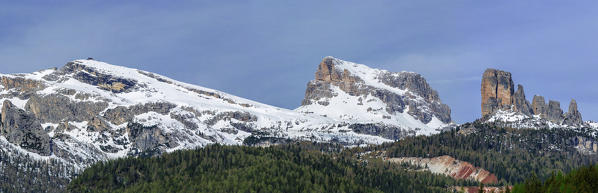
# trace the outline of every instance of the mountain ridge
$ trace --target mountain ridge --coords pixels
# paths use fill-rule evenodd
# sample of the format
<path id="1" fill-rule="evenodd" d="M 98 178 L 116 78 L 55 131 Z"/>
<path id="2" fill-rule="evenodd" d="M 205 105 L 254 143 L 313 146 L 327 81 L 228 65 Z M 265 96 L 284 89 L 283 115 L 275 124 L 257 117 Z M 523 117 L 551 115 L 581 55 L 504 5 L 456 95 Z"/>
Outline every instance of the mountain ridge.
<path id="1" fill-rule="evenodd" d="M 287 140 L 304 140 L 320 142 L 334 142 L 348 145 L 377 144 L 393 141 L 409 135 L 427 135 L 440 132 L 440 128 L 424 132 L 417 131 L 421 128 L 405 127 L 399 122 L 369 122 L 351 121 L 272 106 L 235 96 L 216 90 L 186 83 L 146 71 L 114 65 L 91 59 L 82 59 L 72 61 L 59 68 L 52 68 L 31 73 L 11 74 L 0 74 L 0 101 L 3 105 L 1 122 L 2 127 L 1 140 L 16 151 L 35 154 L 34 160 L 56 159 L 73 166 L 72 173 L 98 161 L 128 156 L 153 155 L 183 149 L 190 149 L 216 143 L 232 145 L 255 145 L 277 143 Z M 392 95 L 397 98 L 406 93 L 415 98 L 420 97 L 405 90 Z M 431 98 L 439 102 L 437 94 Z M 333 57 L 327 57 L 323 60 L 329 60 Z"/>

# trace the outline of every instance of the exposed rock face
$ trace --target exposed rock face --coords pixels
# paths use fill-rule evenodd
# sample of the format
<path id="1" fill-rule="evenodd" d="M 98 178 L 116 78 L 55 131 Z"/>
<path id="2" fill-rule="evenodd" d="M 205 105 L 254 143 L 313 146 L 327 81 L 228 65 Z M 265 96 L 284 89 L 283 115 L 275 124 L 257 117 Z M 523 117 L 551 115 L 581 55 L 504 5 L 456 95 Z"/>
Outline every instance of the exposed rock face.
<path id="1" fill-rule="evenodd" d="M 440 99 L 438 93 L 430 87 L 424 77 L 419 74 L 413 73 L 399 73 L 398 75 L 394 74 L 386 73 L 387 74 L 382 74 L 377 78 L 383 83 L 392 87 L 410 91 L 421 97 L 426 101 L 433 104 L 428 106 L 433 113 L 429 113 L 420 109 L 421 103 L 414 102 L 406 99 L 406 104 L 409 108 L 408 113 L 417 117 L 418 117 L 425 122 L 432 119 L 432 116 L 436 116 L 442 121 L 446 123 L 451 122 L 450 111 L 450 106 L 440 103 Z M 411 98 L 416 97 L 407 92 L 407 97 Z"/>
<path id="2" fill-rule="evenodd" d="M 131 121 L 134 117 L 134 116 L 149 112 L 156 112 L 163 115 L 167 115 L 170 111 L 172 109 L 176 107 L 176 105 L 170 103 L 164 102 L 158 102 L 156 103 L 152 103 L 140 104 L 129 107 L 119 106 L 115 108 L 106 110 L 104 114 L 104 118 L 105 118 L 113 124 L 118 125 Z"/>
<path id="3" fill-rule="evenodd" d="M 351 73 L 347 70 L 335 70 L 335 60 L 332 58 L 325 58 L 318 67 L 318 70 L 315 75 L 315 80 L 326 82 L 338 86 L 343 90 L 352 95 L 356 95 L 360 94 L 357 87 L 354 83 L 361 80 L 357 77 L 351 75 Z"/>
<path id="4" fill-rule="evenodd" d="M 514 99 L 514 84 L 511 77 L 511 73 L 494 69 L 487 69 L 483 75 L 481 90 L 482 96 L 482 116 L 485 116 L 499 109 L 510 109 L 513 103 Z"/>
<path id="5" fill-rule="evenodd" d="M 564 115 L 559 102 L 550 100 L 547 105 L 543 96 L 534 95 L 531 106 L 527 99 L 522 85 L 518 85 L 516 93 L 513 90 L 513 84 L 511 73 L 494 69 L 488 69 L 484 72 L 481 86 L 482 104 L 482 115 L 486 121 L 514 122 L 522 122 L 514 125 L 537 125 L 550 126 L 546 121 L 557 125 L 578 126 L 584 126 L 584 123 L 579 112 L 577 110 L 577 105 L 574 100 L 571 102 L 568 113 Z M 513 125 L 511 122 L 506 125 Z M 505 112 L 498 112 L 499 110 Z M 537 115 L 537 117 L 532 116 Z"/>
<path id="6" fill-rule="evenodd" d="M 534 115 L 542 115 L 542 117 L 546 117 L 548 109 L 547 105 L 544 98 L 545 97 L 534 95 L 532 106 L 532 108 Z"/>
<path id="7" fill-rule="evenodd" d="M 522 85 L 518 85 L 517 91 L 515 93 L 513 98 L 514 100 L 514 110 L 522 113 L 529 116 L 533 114 L 533 111 L 531 106 L 529 102 L 526 98 L 523 87 Z"/>
<path id="8" fill-rule="evenodd" d="M 302 103 L 302 107 L 314 105 L 328 106 L 340 94 L 333 90 L 337 88 L 343 92 L 356 99 L 356 106 L 363 106 L 369 102 L 380 101 L 385 105 L 384 110 L 388 115 L 379 115 L 380 118 L 387 118 L 391 120 L 392 116 L 406 112 L 411 116 L 425 124 L 429 123 L 434 117 L 438 118 L 442 123 L 451 123 L 450 108 L 446 105 L 441 103 L 437 92 L 431 88 L 424 78 L 419 74 L 407 72 L 394 73 L 382 70 L 372 69 L 364 65 L 356 64 L 329 57 L 325 57 L 318 66 L 318 70 L 315 74 L 315 80 L 309 82 L 307 86 L 305 97 Z M 373 112 L 379 109 L 371 108 L 367 112 Z M 355 117 L 349 113 L 347 117 Z"/>
<path id="9" fill-rule="evenodd" d="M 560 106 L 560 102 L 556 101 L 550 100 L 548 106 L 547 115 L 547 119 L 556 123 L 561 123 L 563 119 L 563 111 Z"/>
<path id="10" fill-rule="evenodd" d="M 142 153 L 146 155 L 152 155 L 162 153 L 163 150 L 169 147 L 174 147 L 177 145 L 176 142 L 172 142 L 169 137 L 165 134 L 158 128 L 154 126 L 150 127 L 146 127 L 140 124 L 135 123 L 131 123 L 127 125 L 127 132 L 132 143 L 133 150 L 132 155 Z"/>
<path id="11" fill-rule="evenodd" d="M 119 77 L 115 77 L 111 75 L 105 74 L 98 72 L 94 69 L 81 64 L 73 62 L 69 62 L 60 70 L 64 73 L 72 73 L 74 78 L 82 82 L 92 85 L 98 86 L 99 88 L 114 92 L 114 93 L 129 92 L 136 86 L 137 82 L 134 80 L 127 79 Z"/>
<path id="12" fill-rule="evenodd" d="M 24 149 L 43 155 L 51 155 L 50 143 L 50 139 L 47 133 L 43 129 L 39 121 L 35 117 L 34 115 L 16 107 L 9 101 L 4 101 L 2 108 L 1 118 L 2 128 L 1 134 L 10 142 Z"/>
<path id="13" fill-rule="evenodd" d="M 206 120 L 207 125 L 213 125 L 217 123 L 218 121 L 225 120 L 229 121 L 232 119 L 239 121 L 246 122 L 252 122 L 257 121 L 257 117 L 248 113 L 242 112 L 227 112 L 223 113 L 220 113 L 215 115 L 212 119 Z"/>
<path id="14" fill-rule="evenodd" d="M 422 168 L 429 171 L 433 173 L 446 175 L 456 179 L 472 180 L 486 184 L 493 184 L 499 182 L 496 176 L 488 171 L 481 168 L 476 167 L 471 164 L 467 162 L 461 161 L 449 156 L 439 156 L 441 157 L 429 158 L 406 157 L 398 158 L 393 158 L 387 159 L 391 162 L 398 163 L 407 163 L 426 168 Z"/>
<path id="15" fill-rule="evenodd" d="M 414 135 L 415 133 L 411 131 L 402 130 L 387 126 L 374 124 L 353 124 L 349 126 L 354 132 L 359 133 L 373 135 L 381 136 L 386 138 L 395 140 L 399 140 L 405 137 Z"/>
<path id="16" fill-rule="evenodd" d="M 33 113 L 40 121 L 45 122 L 76 121 L 77 122 L 88 121 L 105 109 L 109 105 L 105 102 L 73 102 L 68 97 L 58 94 L 52 94 L 44 96 L 33 95 L 26 104 L 25 109 L 26 110 Z"/>
<path id="17" fill-rule="evenodd" d="M 580 112 L 579 112 L 577 108 L 577 104 L 575 100 L 573 98 L 570 103 L 568 111 L 565 115 L 565 117 L 563 123 L 563 124 L 570 125 L 579 125 L 583 124 L 582 116 Z"/>
<path id="18" fill-rule="evenodd" d="M 20 77 L 12 77 L 14 78 L 3 76 L 1 79 L 2 86 L 3 86 L 5 90 L 15 89 L 20 92 L 24 92 L 40 90 L 44 88 L 44 84 L 38 81 L 27 79 Z"/>
<path id="19" fill-rule="evenodd" d="M 580 152 L 589 154 L 598 153 L 598 140 L 597 142 L 594 138 L 588 137 L 576 136 L 569 140 L 573 143 L 577 150 L 580 151 Z"/>

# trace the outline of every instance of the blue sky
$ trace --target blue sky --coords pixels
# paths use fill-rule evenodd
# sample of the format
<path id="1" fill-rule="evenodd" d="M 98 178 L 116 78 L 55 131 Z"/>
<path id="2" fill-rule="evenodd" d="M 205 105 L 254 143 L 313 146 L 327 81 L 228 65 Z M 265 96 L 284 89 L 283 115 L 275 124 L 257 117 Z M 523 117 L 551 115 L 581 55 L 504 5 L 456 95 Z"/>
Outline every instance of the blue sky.
<path id="1" fill-rule="evenodd" d="M 565 112 L 571 98 L 575 98 L 585 119 L 598 120 L 598 37 L 598 1 L 442 1 L 175 1 L 162 2 L 136 1 L 16 1 L 0 0 L 0 73 L 30 72 L 51 67 L 58 67 L 73 59 L 91 57 L 114 64 L 137 68 L 165 75 L 175 79 L 216 89 L 264 103 L 293 109 L 299 105 L 304 95 L 306 83 L 313 78 L 317 65 L 324 56 L 331 56 L 392 71 L 414 71 L 424 75 L 433 88 L 439 91 L 442 100 L 451 106 L 453 119 L 460 124 L 480 117 L 480 78 L 486 68 L 499 68 L 513 73 L 515 82 L 524 85 L 529 101 L 535 93 L 560 102 Z"/>

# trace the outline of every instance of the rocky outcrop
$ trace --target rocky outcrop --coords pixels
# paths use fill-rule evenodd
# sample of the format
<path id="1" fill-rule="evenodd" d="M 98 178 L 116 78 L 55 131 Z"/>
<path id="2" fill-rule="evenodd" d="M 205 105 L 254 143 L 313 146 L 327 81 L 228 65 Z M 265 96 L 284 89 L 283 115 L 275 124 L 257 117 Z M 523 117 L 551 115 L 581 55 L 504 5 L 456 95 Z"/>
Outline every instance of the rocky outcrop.
<path id="1" fill-rule="evenodd" d="M 73 121 L 77 122 L 88 121 L 97 115 L 106 108 L 108 107 L 108 103 L 104 102 L 74 102 L 67 97 L 59 94 L 52 94 L 43 96 L 37 95 L 32 95 L 25 106 L 25 110 L 33 113 L 40 121 L 57 123 L 63 121 Z"/>
<path id="2" fill-rule="evenodd" d="M 404 72 L 404 73 L 395 74 L 385 73 L 379 75 L 378 79 L 383 83 L 392 87 L 411 91 L 427 100 L 432 101 L 440 101 L 439 95 L 438 95 L 437 91 L 433 90 L 427 82 L 424 77 L 419 74 L 415 73 Z"/>
<path id="3" fill-rule="evenodd" d="M 353 124 L 348 127 L 354 132 L 357 133 L 379 136 L 389 139 L 396 140 L 398 140 L 405 138 L 403 137 L 411 136 L 415 135 L 415 132 L 411 131 L 402 130 L 399 128 L 378 124 Z"/>
<path id="4" fill-rule="evenodd" d="M 577 150 L 583 153 L 598 153 L 598 141 L 597 141 L 593 138 L 589 137 L 577 136 L 571 140 L 576 148 L 577 148 Z"/>
<path id="5" fill-rule="evenodd" d="M 383 109 L 390 115 L 404 113 L 405 111 L 416 119 L 425 124 L 429 123 L 434 117 L 438 118 L 443 123 L 451 123 L 450 109 L 448 105 L 442 104 L 436 91 L 432 89 L 423 77 L 419 74 L 408 72 L 402 72 L 396 73 L 380 70 L 372 69 L 363 65 L 350 63 L 331 57 L 325 57 L 318 66 L 318 70 L 315 74 L 315 80 L 309 82 L 307 86 L 305 97 L 302 102 L 302 106 L 308 106 L 314 104 L 318 104 L 324 106 L 329 106 L 330 100 L 338 95 L 334 90 L 336 88 L 349 95 L 356 98 L 360 101 L 353 105 L 362 105 L 367 102 L 363 100 L 369 96 L 375 97 L 387 106 Z M 351 70 L 352 66 L 363 70 L 367 70 L 369 74 L 362 74 L 366 72 L 355 72 Z M 371 77 L 375 80 L 365 81 Z M 367 82 L 369 81 L 376 81 L 375 83 Z"/>
<path id="6" fill-rule="evenodd" d="M 529 116 L 533 114 L 532 106 L 526 98 L 523 87 L 522 85 L 518 85 L 517 91 L 515 93 L 513 98 L 514 102 L 514 110 L 522 113 Z"/>
<path id="7" fill-rule="evenodd" d="M 406 163 L 424 168 L 422 170 L 426 170 L 436 174 L 441 174 L 449 176 L 455 179 L 464 180 L 471 180 L 479 182 L 486 184 L 494 184 L 498 182 L 498 180 L 496 176 L 488 171 L 481 168 L 476 167 L 471 164 L 467 162 L 461 161 L 449 156 L 439 156 L 441 157 L 429 158 L 408 157 L 396 158 L 391 158 L 387 160 L 394 163 Z"/>
<path id="8" fill-rule="evenodd" d="M 165 149 L 174 147 L 178 145 L 176 142 L 172 141 L 169 136 L 161 131 L 158 127 L 154 126 L 147 127 L 140 124 L 134 123 L 129 123 L 126 128 L 127 133 L 131 142 L 132 152 L 129 152 L 133 155 L 137 155 L 141 154 L 149 156 L 155 155 L 161 153 Z"/>
<path id="9" fill-rule="evenodd" d="M 499 109 L 510 109 L 514 101 L 514 84 L 512 80 L 511 73 L 494 69 L 488 69 L 484 72 L 481 86 L 482 102 L 482 116 L 485 116 Z"/>
<path id="10" fill-rule="evenodd" d="M 493 120 L 498 121 L 526 121 L 520 125 L 543 125 L 548 126 L 548 123 L 542 123 L 547 121 L 557 125 L 578 126 L 585 126 L 578 109 L 575 100 L 571 102 L 568 113 L 564 114 L 560 106 L 560 102 L 551 100 L 546 104 L 544 97 L 540 96 L 534 95 L 531 105 L 527 99 L 522 85 L 518 85 L 516 93 L 513 91 L 514 84 L 512 80 L 511 73 L 494 69 L 488 69 L 484 72 L 481 86 L 482 106 L 482 115 L 484 119 L 489 121 Z M 503 117 L 511 115 L 516 117 Z M 541 120 L 530 120 L 533 119 L 543 119 Z M 506 112 L 497 112 L 500 110 Z M 508 125 L 512 125 L 510 122 Z"/>
<path id="11" fill-rule="evenodd" d="M 1 134 L 10 142 L 24 149 L 43 155 L 51 155 L 51 141 L 49 136 L 43 129 L 39 121 L 35 117 L 34 115 L 16 107 L 9 101 L 5 100 L 3 103 L 1 115 L 1 127 L 2 130 Z"/>
<path id="12" fill-rule="evenodd" d="M 560 106 L 560 102 L 556 101 L 550 100 L 548 106 L 546 118 L 551 121 L 559 124 L 562 122 L 563 118 L 563 111 Z"/>
<path id="13" fill-rule="evenodd" d="M 220 121 L 224 120 L 225 121 L 229 121 L 232 119 L 239 121 L 246 122 L 253 122 L 257 121 L 257 117 L 248 113 L 236 111 L 237 112 L 225 112 L 216 114 L 215 116 L 210 119 L 206 120 L 205 123 L 210 126 L 215 124 Z"/>
<path id="14" fill-rule="evenodd" d="M 361 94 L 356 84 L 355 83 L 362 80 L 358 77 L 354 76 L 347 70 L 339 70 L 335 69 L 335 60 L 332 58 L 325 58 L 318 67 L 318 70 L 315 75 L 315 80 L 333 84 L 333 85 L 338 86 L 344 91 L 352 95 L 357 95 Z"/>
<path id="15" fill-rule="evenodd" d="M 541 115 L 544 117 L 546 116 L 548 108 L 545 101 L 544 97 L 540 96 L 534 95 L 532 106 L 532 108 L 534 115 Z"/>
<path id="16" fill-rule="evenodd" d="M 405 95 L 409 98 L 417 98 L 417 96 L 422 97 L 427 103 L 424 108 L 430 108 L 431 113 L 421 110 L 422 103 L 418 103 L 411 100 L 405 100 L 406 104 L 409 108 L 409 114 L 419 118 L 425 122 L 432 119 L 432 116 L 436 116 L 443 122 L 447 123 L 451 121 L 450 111 L 451 111 L 449 106 L 440 102 L 440 99 L 437 91 L 433 90 L 427 82 L 424 77 L 419 74 L 406 72 L 396 74 L 388 73 L 382 73 L 376 78 L 383 83 L 394 88 L 411 91 Z M 412 92 L 415 96 L 411 94 Z"/>
<path id="17" fill-rule="evenodd" d="M 176 105 L 171 103 L 163 102 L 152 103 L 140 104 L 128 107 L 120 106 L 110 109 L 106 110 L 104 114 L 104 118 L 116 125 L 120 125 L 127 122 L 131 121 L 136 115 L 138 115 L 149 112 L 156 112 L 160 114 L 167 115 L 172 109 L 176 107 Z"/>
<path id="18" fill-rule="evenodd" d="M 576 101 L 573 99 L 572 99 L 569 105 L 569 108 L 567 113 L 565 114 L 563 124 L 570 125 L 579 125 L 583 124 L 582 116 L 580 112 L 578 110 Z"/>
<path id="19" fill-rule="evenodd" d="M 15 89 L 20 92 L 27 92 L 39 90 L 44 89 L 45 85 L 39 81 L 24 78 L 20 77 L 12 77 L 2 76 L 1 81 L 1 83 L 5 90 Z"/>
<path id="20" fill-rule="evenodd" d="M 69 62 L 63 67 L 59 73 L 63 73 L 68 74 L 68 73 L 73 74 L 72 77 L 82 82 L 92 85 L 97 86 L 101 89 L 107 90 L 116 93 L 129 92 L 137 85 L 137 81 L 125 78 L 117 77 L 99 72 L 93 68 L 88 67 L 79 63 Z"/>

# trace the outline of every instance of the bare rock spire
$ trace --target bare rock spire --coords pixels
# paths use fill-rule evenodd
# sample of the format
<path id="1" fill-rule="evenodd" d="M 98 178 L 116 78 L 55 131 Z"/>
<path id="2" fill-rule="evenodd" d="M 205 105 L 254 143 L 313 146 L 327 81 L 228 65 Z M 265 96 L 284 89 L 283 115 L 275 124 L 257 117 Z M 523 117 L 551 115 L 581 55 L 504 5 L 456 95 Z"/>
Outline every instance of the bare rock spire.
<path id="1" fill-rule="evenodd" d="M 545 98 L 541 96 L 534 95 L 531 105 L 526 98 L 523 86 L 521 85 L 517 85 L 517 90 L 514 92 L 514 83 L 512 79 L 511 73 L 494 69 L 488 69 L 484 72 L 481 87 L 482 104 L 481 105 L 482 117 L 487 117 L 487 115 L 492 115 L 499 110 L 510 111 L 527 115 L 530 119 L 534 115 L 556 124 L 562 124 L 570 126 L 580 126 L 584 125 L 581 114 L 577 109 L 577 104 L 575 100 L 571 101 L 568 112 L 565 115 L 560 106 L 560 102 L 551 100 L 549 100 L 547 105 Z"/>
<path id="2" fill-rule="evenodd" d="M 583 121 L 581 113 L 578 110 L 577 104 L 575 100 L 573 99 L 572 99 L 569 105 L 569 107 L 568 111 L 565 115 L 565 120 L 564 118 L 563 124 L 570 125 L 578 125 L 583 124 Z"/>
<path id="3" fill-rule="evenodd" d="M 482 116 L 484 116 L 492 113 L 499 109 L 510 109 L 513 103 L 514 91 L 514 84 L 511 77 L 511 73 L 494 69 L 488 69 L 484 72 L 483 76 L 481 88 L 482 98 Z"/>
<path id="4" fill-rule="evenodd" d="M 529 116 L 533 114 L 532 108 L 528 100 L 526 100 L 526 96 L 525 95 L 523 86 L 519 84 L 517 90 L 514 95 L 513 99 L 515 111 L 517 111 Z"/>
<path id="5" fill-rule="evenodd" d="M 532 104 L 532 108 L 534 115 L 541 115 L 541 117 L 545 117 L 547 113 L 547 109 L 548 109 L 547 105 L 543 96 L 539 96 L 535 95 L 534 96 Z"/>

